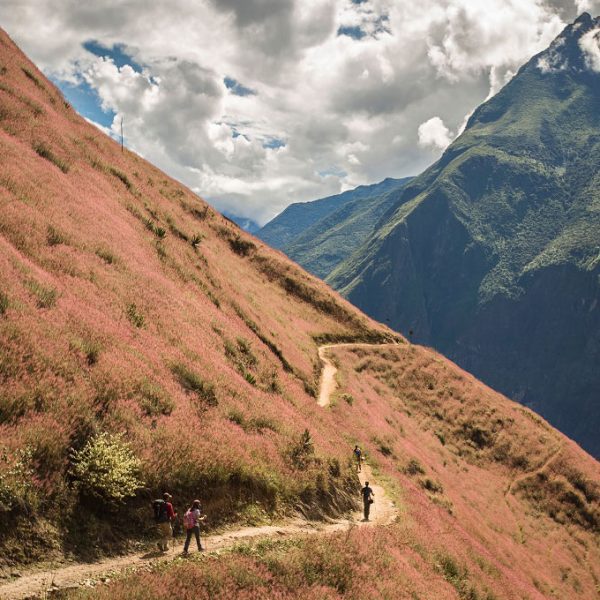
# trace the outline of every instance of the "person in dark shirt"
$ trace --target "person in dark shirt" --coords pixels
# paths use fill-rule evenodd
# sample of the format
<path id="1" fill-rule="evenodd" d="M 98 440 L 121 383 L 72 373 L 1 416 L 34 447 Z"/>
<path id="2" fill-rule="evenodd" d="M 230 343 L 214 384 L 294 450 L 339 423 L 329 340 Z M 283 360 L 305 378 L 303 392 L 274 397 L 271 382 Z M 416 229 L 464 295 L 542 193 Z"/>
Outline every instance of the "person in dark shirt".
<path id="1" fill-rule="evenodd" d="M 373 490 L 369 486 L 369 482 L 367 481 L 361 491 L 362 496 L 363 500 L 363 507 L 364 521 L 369 521 L 369 517 L 371 505 L 373 502 L 374 494 Z"/>
<path id="2" fill-rule="evenodd" d="M 173 533 L 171 522 L 175 519 L 176 515 L 171 501 L 173 496 L 166 492 L 163 495 L 164 502 L 161 506 L 158 521 L 158 527 L 161 540 L 157 543 L 159 548 L 163 552 L 168 550 L 169 541 L 172 539 Z"/>
<path id="3" fill-rule="evenodd" d="M 355 458 L 357 462 L 357 471 L 360 472 L 361 470 L 362 456 L 362 452 L 358 445 L 355 445 L 355 447 L 353 451 Z"/>

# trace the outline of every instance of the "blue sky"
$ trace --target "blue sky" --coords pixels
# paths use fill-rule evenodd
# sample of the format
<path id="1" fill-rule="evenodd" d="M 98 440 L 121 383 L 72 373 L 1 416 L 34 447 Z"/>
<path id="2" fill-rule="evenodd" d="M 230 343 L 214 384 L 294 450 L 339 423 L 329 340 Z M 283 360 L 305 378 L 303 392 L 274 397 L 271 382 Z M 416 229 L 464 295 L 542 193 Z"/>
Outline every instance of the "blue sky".
<path id="1" fill-rule="evenodd" d="M 120 0 L 118 11 L 109 0 L 90 3 L 57 2 L 53 0 L 1 0 L 0 21 L 11 37 L 61 89 L 67 99 L 82 115 L 119 135 L 118 124 L 124 118 L 126 145 L 213 202 L 217 208 L 264 223 L 293 202 L 312 200 L 390 177 L 415 176 L 435 160 L 460 131 L 471 110 L 503 86 L 526 60 L 546 47 L 581 8 L 600 11 L 600 0 L 421 0 L 417 3 L 406 0 L 222 0 L 199 3 L 195 0 L 155 0 L 140 10 L 139 0 Z"/>

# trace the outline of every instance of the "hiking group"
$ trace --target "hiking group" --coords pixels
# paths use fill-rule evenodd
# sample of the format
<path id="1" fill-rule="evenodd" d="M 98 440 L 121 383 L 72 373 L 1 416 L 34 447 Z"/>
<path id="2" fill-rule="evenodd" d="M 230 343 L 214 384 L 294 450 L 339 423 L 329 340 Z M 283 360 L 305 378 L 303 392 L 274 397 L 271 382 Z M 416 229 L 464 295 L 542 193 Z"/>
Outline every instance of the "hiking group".
<path id="1" fill-rule="evenodd" d="M 160 551 L 164 552 L 168 551 L 169 542 L 174 536 L 173 528 L 177 515 L 174 509 L 171 501 L 172 497 L 169 493 L 165 492 L 162 499 L 155 500 L 153 503 L 154 517 L 158 527 L 159 537 L 157 544 Z M 200 536 L 200 522 L 206 519 L 202 512 L 200 500 L 194 500 L 185 513 L 183 517 L 183 523 L 186 530 L 186 540 L 184 544 L 183 554 L 187 556 L 192 536 L 195 537 L 197 545 L 199 551 L 203 551 Z"/>
<path id="2" fill-rule="evenodd" d="M 169 544 L 174 535 L 173 526 L 176 522 L 177 514 L 173 507 L 171 494 L 165 492 L 162 499 L 158 499 L 153 501 L 154 519 L 157 524 L 159 536 L 158 547 L 161 552 L 168 551 Z M 183 516 L 183 522 L 186 532 L 186 539 L 184 545 L 183 554 L 187 556 L 192 538 L 194 536 L 199 551 L 203 551 L 200 535 L 200 522 L 204 521 L 206 517 L 202 513 L 201 500 L 194 500 Z M 364 521 L 369 521 L 370 510 L 374 500 L 374 492 L 367 481 L 361 491 L 363 503 L 363 511 Z M 353 452 L 358 472 L 362 471 L 363 454 L 359 446 L 355 445 Z"/>
<path id="3" fill-rule="evenodd" d="M 363 511 L 364 521 L 369 521 L 370 510 L 374 500 L 374 493 L 367 480 L 361 490 L 361 494 L 363 502 Z M 362 463 L 364 459 L 362 451 L 358 445 L 355 445 L 353 453 L 357 466 L 357 472 L 362 472 Z"/>

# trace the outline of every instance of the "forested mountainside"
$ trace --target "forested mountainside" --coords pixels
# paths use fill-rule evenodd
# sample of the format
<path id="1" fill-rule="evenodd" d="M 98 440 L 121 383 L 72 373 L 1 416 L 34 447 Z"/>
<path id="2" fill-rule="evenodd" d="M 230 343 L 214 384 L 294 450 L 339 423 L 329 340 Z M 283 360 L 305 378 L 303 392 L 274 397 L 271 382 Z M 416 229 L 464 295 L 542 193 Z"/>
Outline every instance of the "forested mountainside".
<path id="1" fill-rule="evenodd" d="M 600 395 L 600 159 L 600 75 L 597 61 L 600 21 L 584 14 L 558 37 L 547 50 L 532 58 L 498 94 L 479 107 L 470 118 L 466 130 L 451 144 L 439 161 L 399 192 L 395 204 L 377 226 L 377 231 L 352 255 L 325 279 L 366 313 L 404 333 L 412 332 L 415 340 L 433 346 L 490 385 L 535 410 L 598 457 L 600 450 L 598 399 Z"/>
<path id="2" fill-rule="evenodd" d="M 376 224 L 394 202 L 394 193 L 401 189 L 411 178 L 395 179 L 389 178 L 379 183 L 368 186 L 360 186 L 337 195 L 309 202 L 292 204 L 257 232 L 258 237 L 274 248 L 280 249 L 296 262 L 313 274 L 324 279 L 346 258 L 354 252 L 373 232 Z"/>

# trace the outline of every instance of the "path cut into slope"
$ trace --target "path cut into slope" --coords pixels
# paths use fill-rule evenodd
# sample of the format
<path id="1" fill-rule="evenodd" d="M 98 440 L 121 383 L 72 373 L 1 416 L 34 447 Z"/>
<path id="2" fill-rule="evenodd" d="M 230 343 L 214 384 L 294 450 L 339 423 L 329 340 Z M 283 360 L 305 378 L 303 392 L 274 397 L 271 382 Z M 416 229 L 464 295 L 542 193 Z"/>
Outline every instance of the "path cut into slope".
<path id="1" fill-rule="evenodd" d="M 180 555 L 181 540 L 174 541 L 170 549 L 164 554 L 150 550 L 107 559 L 92 563 L 74 563 L 32 572 L 8 583 L 0 584 L 0 600 L 20 600 L 38 598 L 47 598 L 48 594 L 63 589 L 72 589 L 109 581 L 126 570 L 150 569 L 159 562 L 171 561 Z M 358 475 L 362 488 L 368 482 L 374 493 L 374 502 L 371 508 L 369 521 L 365 522 L 361 511 L 354 512 L 350 518 L 326 522 L 307 521 L 300 518 L 290 519 L 279 525 L 271 525 L 237 528 L 221 534 L 203 536 L 202 542 L 206 552 L 215 552 L 229 548 L 237 544 L 267 538 L 283 538 L 301 535 L 325 534 L 347 529 L 353 526 L 386 525 L 394 522 L 398 514 L 398 510 L 382 486 L 376 483 L 370 466 L 365 463 Z M 319 406 L 326 407 L 330 404 L 332 395 L 338 387 L 335 378 L 338 369 L 325 354 L 327 349 L 337 347 L 373 347 L 381 344 L 359 344 L 345 343 L 318 347 L 318 354 L 323 363 L 318 400 Z"/>
<path id="2" fill-rule="evenodd" d="M 371 522 L 378 524 L 387 524 L 393 522 L 397 515 L 398 511 L 394 504 L 387 495 L 385 489 L 375 482 L 371 468 L 368 464 L 363 463 L 362 469 L 358 474 L 362 487 L 368 482 L 374 493 L 375 501 L 371 508 Z M 326 354 L 328 349 L 339 347 L 362 347 L 389 346 L 389 344 L 343 343 L 337 344 L 320 346 L 318 350 L 319 357 L 323 363 L 318 399 L 319 406 L 326 407 L 331 403 L 331 396 L 336 390 L 338 386 L 335 376 L 338 370 L 331 359 Z"/>

